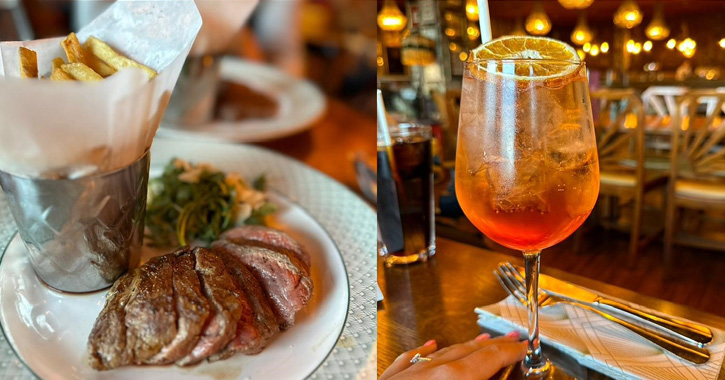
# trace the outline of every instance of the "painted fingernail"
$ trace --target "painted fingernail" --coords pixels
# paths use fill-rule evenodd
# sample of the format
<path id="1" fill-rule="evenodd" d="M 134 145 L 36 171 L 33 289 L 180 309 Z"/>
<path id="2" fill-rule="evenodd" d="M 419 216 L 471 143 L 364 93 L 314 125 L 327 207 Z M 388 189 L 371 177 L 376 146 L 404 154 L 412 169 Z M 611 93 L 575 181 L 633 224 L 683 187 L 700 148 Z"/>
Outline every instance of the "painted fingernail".
<path id="1" fill-rule="evenodd" d="M 424 346 L 431 346 L 435 344 L 437 342 L 434 340 L 430 340 L 426 342 L 425 342 Z"/>
<path id="2" fill-rule="evenodd" d="M 521 336 L 520 335 L 518 331 L 515 330 L 510 332 L 505 335 L 507 337 L 513 337 L 517 338 Z"/>
<path id="3" fill-rule="evenodd" d="M 490 334 L 486 333 L 482 333 L 484 334 L 481 334 L 475 338 L 475 341 L 482 341 L 490 338 Z"/>

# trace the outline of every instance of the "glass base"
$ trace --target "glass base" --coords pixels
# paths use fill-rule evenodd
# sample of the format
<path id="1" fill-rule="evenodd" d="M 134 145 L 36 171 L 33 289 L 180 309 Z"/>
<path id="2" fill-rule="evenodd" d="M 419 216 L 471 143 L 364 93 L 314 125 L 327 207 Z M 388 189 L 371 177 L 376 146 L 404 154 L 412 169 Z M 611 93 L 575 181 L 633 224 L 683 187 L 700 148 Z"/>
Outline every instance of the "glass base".
<path id="1" fill-rule="evenodd" d="M 521 363 L 521 369 L 526 379 L 532 379 L 530 380 L 539 379 L 548 379 L 549 372 L 553 371 L 552 370 L 552 364 L 548 359 L 544 359 L 544 362 L 540 365 L 533 367 L 528 366 L 525 361 Z"/>
<path id="2" fill-rule="evenodd" d="M 574 375 L 562 367 L 558 367 L 552 363 L 547 361 L 547 366 L 537 371 L 531 371 L 525 366 L 523 362 L 514 364 L 503 369 L 498 377 L 494 376 L 493 378 L 511 380 L 574 380 L 582 378 Z"/>
<path id="3" fill-rule="evenodd" d="M 558 350 L 548 346 L 542 346 L 543 355 L 549 362 L 548 372 L 544 374 L 526 376 L 523 361 L 511 365 L 501 370 L 490 379 L 528 380 L 537 379 L 569 380 L 572 379 L 607 378 L 597 372 L 589 370 L 585 367 L 581 366 L 576 360 Z M 482 332 L 487 332 L 494 335 L 499 333 L 492 330 L 483 329 Z"/>
<path id="4" fill-rule="evenodd" d="M 426 261 L 435 254 L 435 245 L 433 244 L 426 249 L 420 252 L 406 255 L 404 254 L 392 254 L 388 253 L 384 255 L 383 260 L 386 267 L 390 267 L 400 265 L 406 265 Z"/>

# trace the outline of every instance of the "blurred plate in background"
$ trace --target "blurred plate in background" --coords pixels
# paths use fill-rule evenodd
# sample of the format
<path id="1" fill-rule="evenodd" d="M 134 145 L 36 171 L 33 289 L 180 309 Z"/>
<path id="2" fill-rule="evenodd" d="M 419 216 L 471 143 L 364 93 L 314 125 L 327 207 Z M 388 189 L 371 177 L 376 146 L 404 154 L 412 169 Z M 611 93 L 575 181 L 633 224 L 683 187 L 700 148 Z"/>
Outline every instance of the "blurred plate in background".
<path id="1" fill-rule="evenodd" d="M 243 117 L 239 120 L 223 120 L 217 116 L 238 113 L 249 114 L 244 110 L 231 110 L 222 105 L 214 121 L 199 125 L 183 125 L 164 120 L 157 132 L 159 136 L 200 141 L 260 142 L 292 135 L 308 128 L 323 115 L 326 108 L 325 95 L 314 85 L 308 81 L 291 77 L 285 73 L 269 66 L 246 61 L 233 57 L 224 57 L 221 62 L 220 74 L 222 82 L 227 82 L 228 86 L 240 85 L 247 90 L 247 96 L 252 96 L 256 93 L 276 104 L 276 110 L 270 111 L 271 117 L 257 117 L 251 116 Z M 266 107 L 253 99 L 248 107 Z M 237 119 L 232 114 L 230 119 Z"/>

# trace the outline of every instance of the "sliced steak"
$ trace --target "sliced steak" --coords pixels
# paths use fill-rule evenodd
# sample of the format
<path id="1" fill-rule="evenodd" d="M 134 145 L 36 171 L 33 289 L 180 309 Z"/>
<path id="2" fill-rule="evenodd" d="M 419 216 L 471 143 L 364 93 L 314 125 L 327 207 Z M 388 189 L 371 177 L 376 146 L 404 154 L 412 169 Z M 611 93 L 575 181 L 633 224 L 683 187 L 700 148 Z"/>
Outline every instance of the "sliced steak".
<path id="1" fill-rule="evenodd" d="M 220 238 L 232 241 L 242 245 L 246 244 L 258 246 L 279 251 L 285 251 L 286 254 L 293 254 L 304 263 L 304 268 L 309 274 L 310 262 L 310 255 L 301 245 L 290 236 L 282 231 L 262 226 L 249 225 L 233 228 L 223 233 Z"/>
<path id="2" fill-rule="evenodd" d="M 246 354 L 255 354 L 261 352 L 272 337 L 280 330 L 278 321 L 261 286 L 256 278 L 240 260 L 233 255 L 220 252 L 219 254 L 230 274 L 234 277 L 235 283 L 245 294 L 250 304 L 250 314 L 242 316 L 237 325 L 236 335 L 222 351 L 210 357 L 211 361 L 228 358 L 238 352 Z"/>
<path id="3" fill-rule="evenodd" d="M 107 294 L 104 307 L 97 318 L 88 339 L 89 365 L 96 370 L 106 370 L 130 364 L 133 358 L 126 349 L 126 337 L 125 312 L 124 308 L 129 299 L 135 292 L 139 281 L 139 270 L 133 270 L 118 279 Z"/>
<path id="4" fill-rule="evenodd" d="M 140 277 L 135 295 L 129 300 L 125 307 L 126 341 L 126 349 L 133 353 L 133 363 L 138 364 L 145 364 L 165 346 L 172 342 L 176 335 L 177 330 L 176 325 L 177 315 L 173 297 L 174 293 L 172 279 L 173 265 L 177 257 L 171 253 L 163 256 L 154 257 L 138 269 Z"/>
<path id="5" fill-rule="evenodd" d="M 295 313 L 306 305 L 312 292 L 313 287 L 312 282 L 307 272 L 299 266 L 295 255 L 291 255 L 258 246 L 240 245 L 228 240 L 220 240 L 213 243 L 213 248 L 223 253 L 232 254 L 244 263 L 255 275 L 262 285 L 280 321 L 280 326 L 283 330 L 294 323 Z"/>
<path id="6" fill-rule="evenodd" d="M 202 292 L 201 285 L 195 269 L 195 259 L 189 248 L 185 247 L 175 252 L 176 258 L 173 267 L 173 279 L 174 305 L 178 318 L 176 328 L 176 337 L 164 347 L 155 355 L 146 362 L 150 364 L 166 364 L 175 362 L 190 353 L 199 340 L 201 332 L 210 313 L 211 306 Z"/>
<path id="7" fill-rule="evenodd" d="M 242 294 L 227 271 L 222 260 L 212 251 L 202 248 L 194 248 L 193 253 L 196 259 L 195 267 L 201 283 L 203 293 L 211 305 L 212 313 L 202 331 L 200 339 L 190 353 L 175 363 L 181 365 L 189 365 L 197 363 L 224 348 L 235 335 L 238 321 L 243 313 Z"/>

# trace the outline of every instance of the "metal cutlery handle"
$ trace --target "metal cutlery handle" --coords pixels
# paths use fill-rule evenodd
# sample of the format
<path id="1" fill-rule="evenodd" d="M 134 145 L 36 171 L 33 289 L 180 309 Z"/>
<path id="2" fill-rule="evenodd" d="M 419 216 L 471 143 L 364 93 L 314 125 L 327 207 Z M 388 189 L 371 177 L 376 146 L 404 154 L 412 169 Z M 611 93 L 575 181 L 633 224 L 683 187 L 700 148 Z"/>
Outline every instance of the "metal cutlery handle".
<path id="1" fill-rule="evenodd" d="M 667 337 L 659 334 L 658 332 L 645 329 L 606 313 L 602 311 L 583 303 L 564 300 L 559 301 L 569 303 L 593 312 L 634 332 L 651 342 L 656 344 L 662 348 L 683 359 L 696 364 L 702 364 L 708 362 L 710 355 L 708 349 L 684 343 L 675 342 Z"/>
<path id="2" fill-rule="evenodd" d="M 713 338 L 712 331 L 706 327 L 677 319 L 670 317 L 654 315 L 644 311 L 633 308 L 620 302 L 604 298 L 599 298 L 596 303 L 608 306 L 623 312 L 631 314 L 648 321 L 682 336 L 695 342 L 703 345 L 711 342 Z"/>

